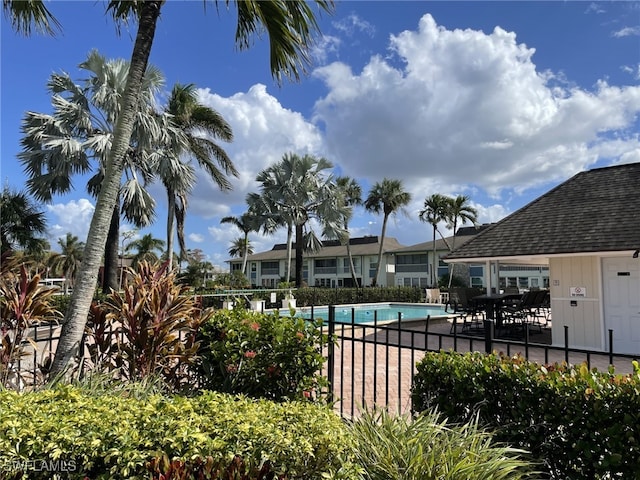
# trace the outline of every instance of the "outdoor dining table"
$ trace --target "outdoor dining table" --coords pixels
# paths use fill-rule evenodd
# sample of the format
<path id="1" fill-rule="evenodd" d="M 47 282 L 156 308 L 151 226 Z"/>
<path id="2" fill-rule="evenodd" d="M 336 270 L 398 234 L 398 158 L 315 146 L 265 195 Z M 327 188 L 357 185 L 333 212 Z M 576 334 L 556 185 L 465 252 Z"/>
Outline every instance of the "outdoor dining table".
<path id="1" fill-rule="evenodd" d="M 495 327 L 499 329 L 502 325 L 502 307 L 509 305 L 510 301 L 521 299 L 522 294 L 508 293 L 506 294 L 485 294 L 474 297 L 471 299 L 479 306 L 484 306 L 486 318 L 495 322 Z"/>

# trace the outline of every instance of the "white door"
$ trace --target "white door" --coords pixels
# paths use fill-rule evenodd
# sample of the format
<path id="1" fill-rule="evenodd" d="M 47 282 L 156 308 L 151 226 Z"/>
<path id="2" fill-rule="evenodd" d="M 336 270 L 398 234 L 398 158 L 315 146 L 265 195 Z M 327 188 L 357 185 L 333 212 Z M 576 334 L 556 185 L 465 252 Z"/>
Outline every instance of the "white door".
<path id="1" fill-rule="evenodd" d="M 609 329 L 613 330 L 613 348 L 616 353 L 640 353 L 640 259 L 619 257 L 617 258 L 603 258 L 603 264 L 604 306 L 606 347 L 608 348 L 608 334 Z"/>

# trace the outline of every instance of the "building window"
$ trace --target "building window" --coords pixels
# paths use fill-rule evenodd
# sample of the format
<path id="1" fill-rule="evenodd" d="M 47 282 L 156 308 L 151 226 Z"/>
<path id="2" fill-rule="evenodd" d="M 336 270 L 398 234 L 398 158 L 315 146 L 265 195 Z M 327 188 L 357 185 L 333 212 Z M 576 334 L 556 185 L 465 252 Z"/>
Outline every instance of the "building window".
<path id="1" fill-rule="evenodd" d="M 519 277 L 518 280 L 518 287 L 521 288 L 528 288 L 529 286 L 529 278 L 527 277 Z"/>
<path id="2" fill-rule="evenodd" d="M 469 269 L 469 275 L 472 277 L 483 277 L 484 275 L 484 267 L 480 266 L 470 266 Z"/>
<path id="3" fill-rule="evenodd" d="M 280 261 L 262 261 L 261 264 L 261 271 L 262 275 L 280 275 L 279 262 Z"/>

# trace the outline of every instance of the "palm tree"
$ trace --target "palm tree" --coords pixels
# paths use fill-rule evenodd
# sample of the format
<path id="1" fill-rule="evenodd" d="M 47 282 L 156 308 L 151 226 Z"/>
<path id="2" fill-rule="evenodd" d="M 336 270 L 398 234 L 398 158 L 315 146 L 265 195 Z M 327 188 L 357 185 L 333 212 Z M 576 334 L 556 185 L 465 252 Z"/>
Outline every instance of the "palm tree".
<path id="1" fill-rule="evenodd" d="M 38 235 L 46 234 L 47 228 L 45 213 L 39 210 L 38 206 L 24 192 L 15 192 L 5 185 L 0 196 L 0 250 L 2 254 L 17 249 L 22 249 L 29 255 L 42 256 L 48 248 L 48 241 Z"/>
<path id="2" fill-rule="evenodd" d="M 433 194 L 424 200 L 424 208 L 419 213 L 419 219 L 432 225 L 433 229 L 433 260 L 431 276 L 431 284 L 432 288 L 438 288 L 438 276 L 437 274 L 438 264 L 436 242 L 436 232 L 438 232 L 438 224 L 443 221 L 447 220 L 450 210 L 451 198 L 440 194 Z M 444 239 L 441 233 L 441 237 Z"/>
<path id="3" fill-rule="evenodd" d="M 252 255 L 254 251 L 248 238 L 246 237 L 238 237 L 232 242 L 228 252 L 231 257 L 238 257 L 243 259 L 243 268 L 242 272 L 246 274 L 245 269 L 247 256 Z"/>
<path id="4" fill-rule="evenodd" d="M 396 180 L 384 178 L 382 182 L 377 182 L 371 189 L 364 203 L 366 210 L 378 214 L 383 212 L 383 223 L 381 233 L 378 255 L 378 259 L 374 277 L 371 285 L 376 286 L 382 260 L 382 253 L 388 218 L 404 208 L 411 200 L 411 193 L 404 191 L 401 180 Z"/>
<path id="5" fill-rule="evenodd" d="M 302 285 L 303 261 L 303 251 L 315 251 L 322 247 L 322 243 L 309 224 L 309 220 L 316 219 L 322 226 L 323 231 L 322 235 L 326 238 L 345 238 L 344 219 L 346 214 L 343 198 L 338 192 L 332 176 L 324 172 L 334 166 L 324 158 L 316 158 L 310 155 L 301 156 L 292 153 L 284 155 L 281 161 L 259 173 L 256 180 L 261 183 L 262 204 L 267 211 L 267 217 L 273 218 L 274 224 L 286 224 L 288 229 L 287 256 L 290 264 L 291 252 L 291 230 L 295 230 L 295 244 L 296 288 Z M 252 200 L 252 204 L 258 203 Z"/>
<path id="6" fill-rule="evenodd" d="M 143 79 L 154 40 L 156 24 L 165 0 L 134 2 L 113 0 L 108 3 L 108 11 L 119 25 L 133 18 L 138 19 L 138 29 L 131 58 L 126 88 L 121 99 L 122 112 L 115 127 L 112 146 L 105 168 L 105 179 L 98 197 L 89 230 L 86 247 L 86 259 L 78 275 L 78 285 L 71 297 L 50 375 L 55 375 L 65 368 L 77 352 L 84 331 L 109 227 L 112 212 L 115 208 L 126 154 L 134 128 L 135 117 Z M 237 15 L 236 42 L 241 49 L 247 49 L 253 42 L 254 34 L 267 33 L 270 41 L 270 70 L 279 83 L 283 77 L 298 79 L 309 59 L 308 53 L 318 26 L 315 14 L 306 0 L 295 0 L 272 2 L 253 0 L 235 1 Z M 30 0 L 26 13 L 18 0 L 3 1 L 3 8 L 13 21 L 14 27 L 28 34 L 30 24 L 48 25 L 48 19 L 41 0 Z M 332 11 L 333 4 L 332 0 L 314 0 L 326 12 Z"/>
<path id="7" fill-rule="evenodd" d="M 58 239 L 58 244 L 61 249 L 61 253 L 53 253 L 49 258 L 49 267 L 55 272 L 61 272 L 65 279 L 65 288 L 70 287 L 74 287 L 77 273 L 83 260 L 85 244 L 79 240 L 77 236 L 67 233 L 65 238 Z"/>
<path id="8" fill-rule="evenodd" d="M 126 252 L 136 251 L 132 259 L 132 268 L 143 262 L 156 263 L 159 261 L 159 255 L 155 253 L 157 250 L 161 254 L 165 245 L 164 241 L 153 237 L 152 234 L 146 234 L 140 238 L 129 243 L 125 248 Z"/>
<path id="9" fill-rule="evenodd" d="M 254 231 L 258 231 L 261 225 L 260 224 L 260 217 L 250 210 L 241 215 L 240 217 L 230 216 L 223 217 L 219 223 L 229 223 L 236 226 L 243 233 L 243 237 L 239 238 L 234 241 L 234 247 L 242 245 L 244 249 L 240 252 L 235 254 L 231 253 L 231 248 L 228 253 L 232 256 L 237 256 L 243 258 L 242 271 L 246 276 L 246 265 L 248 255 L 253 253 L 248 237 L 249 233 Z M 252 252 L 248 252 L 250 248 Z"/>
<path id="10" fill-rule="evenodd" d="M 477 222 L 477 210 L 469 204 L 470 197 L 462 195 L 457 195 L 456 197 L 450 200 L 446 218 L 448 228 L 452 229 L 453 235 L 451 250 L 455 250 L 455 241 L 457 233 L 458 222 L 459 220 L 463 226 L 468 221 L 475 225 Z M 448 287 L 450 290 L 453 276 L 453 268 L 450 268 Z"/>
<path id="11" fill-rule="evenodd" d="M 355 179 L 343 176 L 336 179 L 336 184 L 340 193 L 344 197 L 343 200 L 347 208 L 362 204 L 362 189 Z M 357 287 L 358 283 L 350 247 L 350 237 L 348 227 L 348 223 L 350 219 L 350 215 L 344 217 L 344 229 L 347 233 L 345 242 L 353 284 L 353 285 Z"/>
<path id="12" fill-rule="evenodd" d="M 88 181 L 88 191 L 95 196 L 101 191 L 104 175 L 104 169 L 113 136 L 113 129 L 120 112 L 119 98 L 124 90 L 128 64 L 122 60 L 107 60 L 94 50 L 79 67 L 88 73 L 88 78 L 77 85 L 68 74 L 53 74 L 48 83 L 54 109 L 53 115 L 27 112 L 22 124 L 23 150 L 19 156 L 29 176 L 27 183 L 28 189 L 40 201 L 51 202 L 54 194 L 66 193 L 73 187 L 72 178 L 75 173 L 86 173 L 93 170 L 95 174 Z M 163 84 L 163 77 L 157 69 L 149 68 L 145 77 L 136 127 L 125 163 L 124 178 L 112 215 L 105 253 L 104 292 L 117 287 L 119 225 L 121 213 L 138 228 L 147 227 L 153 218 L 154 201 L 143 186 L 151 180 L 150 163 L 154 161 L 160 143 L 168 138 L 180 145 L 180 131 L 174 128 L 168 115 L 158 115 L 153 110 L 154 96 Z"/>
<path id="13" fill-rule="evenodd" d="M 231 128 L 221 115 L 213 109 L 198 103 L 195 86 L 191 84 L 187 85 L 176 84 L 173 88 L 166 110 L 172 117 L 173 121 L 186 137 L 186 144 L 179 142 L 175 143 L 176 148 L 161 159 L 158 166 L 158 173 L 167 191 L 168 199 L 167 234 L 167 253 L 169 260 L 169 269 L 172 269 L 174 228 L 174 219 L 176 220 L 181 260 L 185 257 L 184 225 L 188 193 L 193 189 L 196 177 L 192 166 L 184 161 L 184 157 L 194 158 L 200 166 L 223 192 L 232 188 L 227 175 L 238 176 L 238 172 L 227 154 L 213 139 L 218 139 L 228 142 L 234 140 Z"/>

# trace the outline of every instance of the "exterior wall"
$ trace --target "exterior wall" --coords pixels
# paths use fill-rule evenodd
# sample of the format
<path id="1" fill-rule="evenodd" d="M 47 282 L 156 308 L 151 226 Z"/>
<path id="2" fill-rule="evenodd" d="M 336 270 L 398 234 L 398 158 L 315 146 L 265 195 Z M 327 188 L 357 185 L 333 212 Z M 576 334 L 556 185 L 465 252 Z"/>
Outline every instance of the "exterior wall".
<path id="1" fill-rule="evenodd" d="M 554 345 L 564 345 L 564 325 L 568 326 L 569 344 L 574 347 L 600 350 L 604 348 L 604 343 L 602 313 L 602 295 L 600 258 L 592 255 L 582 257 L 573 257 L 551 258 L 550 263 L 550 284 L 552 319 L 552 337 Z M 580 287 L 586 289 L 586 297 L 570 297 L 570 291 L 571 287 Z"/>
<path id="2" fill-rule="evenodd" d="M 336 287 L 351 282 L 351 273 L 348 266 L 348 256 L 333 257 L 336 261 L 336 268 L 330 272 L 320 271 L 315 267 L 315 257 L 305 259 L 303 270 L 304 281 L 311 286 L 318 285 Z M 248 260 L 247 275 L 252 285 L 275 287 L 286 274 L 286 258 L 277 260 L 268 260 L 268 262 L 278 262 L 279 270 L 277 274 L 263 271 L 261 260 Z M 356 277 L 360 279 L 362 286 L 370 286 L 373 279 L 369 276 L 374 273 L 377 255 L 353 255 L 356 266 Z M 395 270 L 394 256 L 383 254 L 383 260 L 380 268 L 377 285 L 382 286 L 394 286 Z M 240 270 L 241 260 L 235 259 L 230 262 L 230 271 Z M 295 263 L 292 259 L 292 276 L 295 272 Z M 256 269 L 252 270 L 252 263 L 257 264 Z M 332 257 L 321 257 L 325 259 Z"/>

